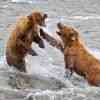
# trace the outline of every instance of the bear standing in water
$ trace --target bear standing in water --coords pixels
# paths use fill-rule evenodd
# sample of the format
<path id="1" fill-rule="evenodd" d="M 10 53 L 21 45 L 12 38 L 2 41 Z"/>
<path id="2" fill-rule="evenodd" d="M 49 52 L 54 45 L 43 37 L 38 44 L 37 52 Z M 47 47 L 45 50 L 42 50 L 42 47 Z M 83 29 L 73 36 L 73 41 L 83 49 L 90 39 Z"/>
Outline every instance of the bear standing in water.
<path id="1" fill-rule="evenodd" d="M 90 53 L 86 48 L 82 42 L 80 38 L 79 33 L 76 29 L 66 25 L 59 23 L 58 22 L 57 26 L 59 30 L 58 32 L 57 30 L 57 33 L 61 38 L 64 44 L 64 55 L 65 67 L 66 69 L 70 69 L 72 73 L 74 71 L 78 74 L 85 77 L 91 85 L 98 85 L 96 86 L 100 85 L 100 60 L 99 60 L 96 58 L 91 54 Z"/>
<path id="2" fill-rule="evenodd" d="M 38 44 L 40 48 L 44 48 L 44 44 L 42 40 L 39 35 L 39 30 L 38 25 L 41 26 L 45 26 L 45 20 L 47 17 L 47 15 L 40 12 L 35 11 L 33 12 L 29 16 L 25 16 L 21 18 L 20 18 L 16 24 L 16 26 L 11 33 L 6 45 L 6 59 L 9 66 L 13 66 L 17 69 L 22 72 L 26 72 L 25 61 L 25 59 L 24 59 L 26 55 L 27 54 L 29 53 L 30 54 L 34 56 L 34 55 L 38 55 L 37 54 L 31 47 L 33 41 L 37 43 Z"/>

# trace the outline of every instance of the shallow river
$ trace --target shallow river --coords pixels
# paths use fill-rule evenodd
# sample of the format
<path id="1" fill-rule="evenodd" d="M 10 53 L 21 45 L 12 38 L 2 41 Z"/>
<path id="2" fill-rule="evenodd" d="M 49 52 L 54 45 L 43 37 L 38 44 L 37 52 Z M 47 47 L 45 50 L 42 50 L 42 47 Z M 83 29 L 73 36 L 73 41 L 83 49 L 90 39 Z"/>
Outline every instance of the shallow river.
<path id="1" fill-rule="evenodd" d="M 49 45 L 44 39 L 46 49 L 40 49 L 37 45 L 33 43 L 33 47 L 38 54 L 38 56 L 34 57 L 28 55 L 26 58 L 28 74 L 18 72 L 14 69 L 8 67 L 5 62 L 5 58 L 4 53 L 5 49 L 5 45 L 9 35 L 9 26 L 14 23 L 19 16 L 24 15 L 28 15 L 33 10 L 39 10 L 45 12 L 49 15 L 47 22 L 47 31 L 51 32 L 50 36 L 51 35 L 58 38 L 59 39 L 55 33 L 56 25 L 56 23 L 60 21 L 66 24 L 74 26 L 78 29 L 79 29 L 81 34 L 80 34 L 85 43 L 95 55 L 96 57 L 100 58 L 100 5 L 100 1 L 98 0 L 11 0 L 0 0 L 0 100 L 100 100 L 100 87 L 95 87 L 91 86 L 81 77 L 75 74 L 70 78 L 67 79 L 63 77 L 65 72 L 64 67 L 63 54 L 58 50 Z M 20 89 L 15 89 L 18 88 Z"/>

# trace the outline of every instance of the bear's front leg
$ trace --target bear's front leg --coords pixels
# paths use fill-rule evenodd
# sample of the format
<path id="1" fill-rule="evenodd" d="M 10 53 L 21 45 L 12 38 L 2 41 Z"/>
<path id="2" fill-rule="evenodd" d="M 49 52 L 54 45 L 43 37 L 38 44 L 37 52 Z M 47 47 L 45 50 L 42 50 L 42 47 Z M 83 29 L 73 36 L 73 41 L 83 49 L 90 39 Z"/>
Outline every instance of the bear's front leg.
<path id="1" fill-rule="evenodd" d="M 41 29 L 40 30 L 40 36 L 46 40 L 51 46 L 56 47 L 56 48 L 61 50 L 62 54 L 64 52 L 64 48 L 62 43 L 51 36 L 47 33 L 43 31 L 45 30 Z"/>
<path id="2" fill-rule="evenodd" d="M 67 78 L 71 78 L 72 74 L 73 74 L 73 70 L 68 68 L 68 64 L 65 64 L 65 73 L 64 77 Z"/>
<path id="3" fill-rule="evenodd" d="M 43 41 L 37 34 L 37 36 L 33 38 L 33 41 L 38 44 L 40 48 L 45 48 L 45 46 Z"/>
<path id="4" fill-rule="evenodd" d="M 66 77 L 71 77 L 74 71 L 74 67 L 75 67 L 74 63 L 76 63 L 74 61 L 74 57 L 70 55 L 66 55 L 64 58 L 65 62 L 65 69 L 68 70 L 69 68 L 70 74 L 71 75 L 67 75 L 69 74 L 67 70 L 66 73 L 65 71 Z"/>

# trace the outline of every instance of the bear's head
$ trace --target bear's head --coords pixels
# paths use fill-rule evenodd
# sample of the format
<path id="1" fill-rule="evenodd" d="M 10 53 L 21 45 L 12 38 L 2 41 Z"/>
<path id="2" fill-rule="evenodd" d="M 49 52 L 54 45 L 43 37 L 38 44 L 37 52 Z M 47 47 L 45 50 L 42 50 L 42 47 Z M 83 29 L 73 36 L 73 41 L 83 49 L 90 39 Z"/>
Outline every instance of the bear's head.
<path id="1" fill-rule="evenodd" d="M 57 25 L 58 31 L 56 32 L 60 37 L 62 40 L 65 46 L 66 45 L 70 44 L 76 41 L 78 41 L 79 35 L 79 33 L 73 28 L 69 26 L 65 25 L 61 23 L 58 23 Z"/>
<path id="2" fill-rule="evenodd" d="M 33 24 L 36 24 L 42 26 L 46 26 L 45 21 L 47 17 L 47 14 L 41 12 L 35 11 L 34 11 L 28 16 L 30 20 L 31 20 Z"/>

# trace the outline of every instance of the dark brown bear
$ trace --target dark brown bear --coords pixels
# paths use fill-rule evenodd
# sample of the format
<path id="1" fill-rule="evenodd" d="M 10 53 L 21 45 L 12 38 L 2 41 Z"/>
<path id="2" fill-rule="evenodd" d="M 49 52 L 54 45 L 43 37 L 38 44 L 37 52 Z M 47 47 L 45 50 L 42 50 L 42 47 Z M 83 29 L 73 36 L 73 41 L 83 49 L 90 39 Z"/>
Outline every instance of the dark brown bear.
<path id="1" fill-rule="evenodd" d="M 76 29 L 66 25 L 59 23 L 58 22 L 57 26 L 59 30 L 58 32 L 57 30 L 57 33 L 61 38 L 64 44 L 64 56 L 65 66 L 66 70 L 69 69 L 73 72 L 74 71 L 78 74 L 85 77 L 91 85 L 96 85 L 96 86 L 100 85 L 100 60 L 99 60 L 96 58 L 91 54 L 90 53 L 83 44 L 80 38 L 79 34 L 80 34 Z"/>
<path id="2" fill-rule="evenodd" d="M 45 26 L 45 20 L 47 17 L 47 15 L 40 12 L 35 11 L 33 12 L 32 13 L 32 14 L 28 16 L 25 16 L 21 18 L 17 21 L 16 26 L 12 32 L 11 33 L 6 45 L 6 58 L 8 65 L 13 66 L 20 71 L 25 72 L 26 72 L 25 62 L 24 57 L 25 59 L 26 54 L 37 55 L 37 54 L 31 47 L 31 45 L 33 41 L 39 44 L 39 47 L 44 48 L 44 44 L 42 40 L 39 35 L 39 31 L 37 30 L 39 30 L 38 25 L 43 26 Z"/>

